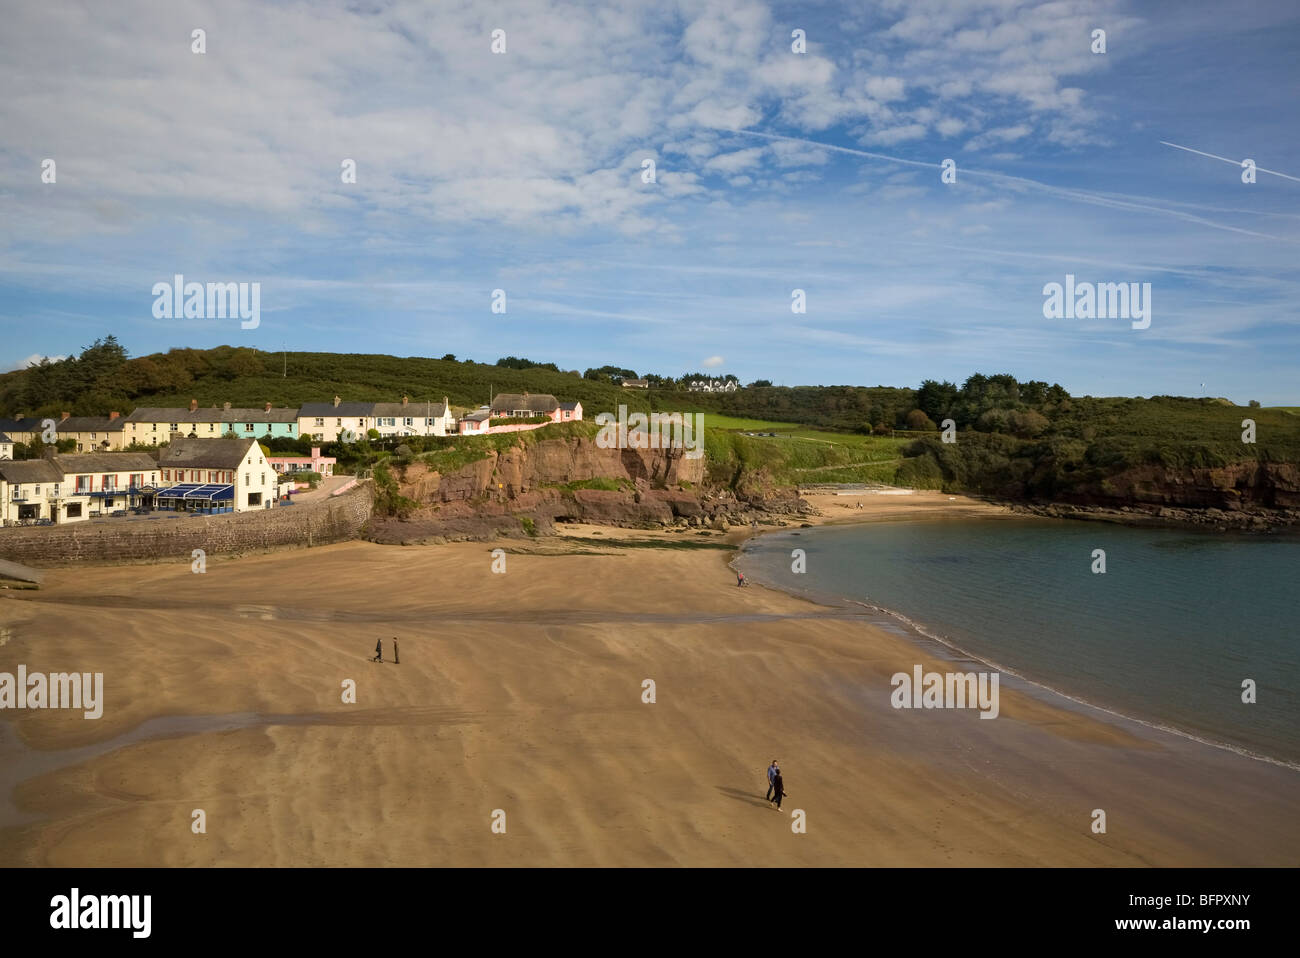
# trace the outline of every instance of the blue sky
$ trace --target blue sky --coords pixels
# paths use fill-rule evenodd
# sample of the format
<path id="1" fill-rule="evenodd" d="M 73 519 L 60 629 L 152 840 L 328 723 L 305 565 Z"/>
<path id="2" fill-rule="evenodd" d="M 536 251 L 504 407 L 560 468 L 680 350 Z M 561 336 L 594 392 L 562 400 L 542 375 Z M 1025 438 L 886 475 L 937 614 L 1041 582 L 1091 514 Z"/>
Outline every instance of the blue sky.
<path id="1" fill-rule="evenodd" d="M 1300 181 L 1262 173 L 1248 186 L 1235 165 L 1162 145 L 1161 140 L 1300 177 L 1300 14 L 1293 3 L 1171 3 L 890 0 L 882 3 L 573 3 L 65 2 L 10 7 L 0 45 L 0 369 L 77 350 L 111 331 L 135 356 L 176 346 L 228 345 L 494 359 L 511 353 L 576 369 L 610 364 L 669 375 L 705 368 L 787 384 L 915 385 L 924 378 L 962 379 L 975 370 L 1059 382 L 1076 395 L 1223 395 L 1242 403 L 1300 404 L 1297 256 L 1300 251 Z M 244 331 L 237 320 L 154 319 L 152 285 L 180 273 L 189 281 L 261 283 L 261 326 Z M 1136 331 L 1123 319 L 1044 319 L 1042 287 L 1070 273 L 1081 281 L 1151 283 L 1151 328 Z M 44 158 L 57 161 L 57 182 L 39 181 Z M 794 288 L 806 290 L 807 313 L 790 312 Z M 194 28 L 206 30 L 206 54 L 190 52 Z M 357 183 L 341 182 L 343 159 L 357 161 Z M 939 164 L 956 161 L 957 182 L 941 183 Z M 495 288 L 507 292 L 505 315 L 489 310 Z M 492 30 L 505 30 L 506 53 L 490 52 Z M 806 32 L 807 53 L 791 52 L 793 30 Z M 642 183 L 643 159 L 656 161 L 656 183 Z M 1106 53 L 1090 51 L 1096 28 L 1106 30 Z"/>

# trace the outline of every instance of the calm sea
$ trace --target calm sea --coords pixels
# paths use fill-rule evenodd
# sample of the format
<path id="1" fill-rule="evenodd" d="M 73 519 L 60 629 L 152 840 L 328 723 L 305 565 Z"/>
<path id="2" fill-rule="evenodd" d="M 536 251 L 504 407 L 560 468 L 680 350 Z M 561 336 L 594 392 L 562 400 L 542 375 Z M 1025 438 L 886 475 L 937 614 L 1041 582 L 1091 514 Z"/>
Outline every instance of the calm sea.
<path id="1" fill-rule="evenodd" d="M 830 603 L 865 602 L 898 614 L 919 631 L 1035 683 L 1096 706 L 1248 753 L 1300 768 L 1300 539 L 1126 528 L 1112 524 L 1040 520 L 926 520 L 836 526 L 782 532 L 751 540 L 736 565 L 757 581 Z M 792 573 L 791 549 L 805 549 L 807 573 Z M 1255 681 L 1257 704 L 1242 703 L 1242 682 Z M 1098 548 L 1105 553 L 1105 574 L 1092 572 Z"/>

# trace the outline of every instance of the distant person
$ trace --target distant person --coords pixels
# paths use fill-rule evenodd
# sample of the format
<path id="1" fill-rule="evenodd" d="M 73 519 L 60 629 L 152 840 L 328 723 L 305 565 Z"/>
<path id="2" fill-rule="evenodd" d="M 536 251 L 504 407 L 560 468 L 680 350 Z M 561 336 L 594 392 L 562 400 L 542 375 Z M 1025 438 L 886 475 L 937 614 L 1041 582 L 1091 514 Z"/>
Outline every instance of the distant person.
<path id="1" fill-rule="evenodd" d="M 737 587 L 743 587 L 747 586 L 747 581 L 744 576 L 743 572 L 737 571 Z"/>
<path id="2" fill-rule="evenodd" d="M 785 793 L 782 775 L 778 769 L 772 781 L 773 800 L 779 811 L 781 807 L 781 803 Z"/>
<path id="3" fill-rule="evenodd" d="M 376 654 L 371 661 L 382 662 L 382 639 L 378 639 L 376 646 Z"/>
<path id="4" fill-rule="evenodd" d="M 767 770 L 768 789 L 767 789 L 766 800 L 771 801 L 773 789 L 773 784 L 775 779 L 779 773 L 778 761 L 774 759 Z"/>
<path id="5" fill-rule="evenodd" d="M 398 647 L 398 642 L 396 638 L 397 637 L 393 637 L 393 644 L 394 664 L 400 664 L 399 652 Z"/>

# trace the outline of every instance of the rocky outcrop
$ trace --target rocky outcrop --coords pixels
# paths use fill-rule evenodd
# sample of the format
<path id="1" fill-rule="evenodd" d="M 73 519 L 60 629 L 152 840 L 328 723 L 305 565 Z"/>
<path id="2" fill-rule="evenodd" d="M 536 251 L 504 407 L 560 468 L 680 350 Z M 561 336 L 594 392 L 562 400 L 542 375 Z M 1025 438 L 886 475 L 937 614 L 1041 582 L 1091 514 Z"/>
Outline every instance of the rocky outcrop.
<path id="1" fill-rule="evenodd" d="M 1290 463 L 1243 462 L 1221 467 L 1173 471 L 1158 465 L 1138 466 L 1097 482 L 1072 488 L 1050 503 L 1022 503 L 1015 507 L 1028 513 L 1056 517 L 1089 518 L 1133 524 L 1194 525 L 1225 529 L 1260 530 L 1270 528 L 1300 527 L 1300 467 Z"/>
<path id="2" fill-rule="evenodd" d="M 681 449 L 604 449 L 586 437 L 525 442 L 443 474 L 421 462 L 392 467 L 401 495 L 417 502 L 417 508 L 404 518 L 373 519 L 368 537 L 384 542 L 490 538 L 499 535 L 553 534 L 558 523 L 581 522 L 636 528 L 681 526 L 722 528 L 737 524 L 748 524 L 772 514 L 801 515 L 810 509 L 793 490 L 775 490 L 753 477 L 739 490 L 713 487 L 707 482 L 704 458 L 687 458 Z M 620 489 L 581 488 L 587 480 L 615 480 Z"/>

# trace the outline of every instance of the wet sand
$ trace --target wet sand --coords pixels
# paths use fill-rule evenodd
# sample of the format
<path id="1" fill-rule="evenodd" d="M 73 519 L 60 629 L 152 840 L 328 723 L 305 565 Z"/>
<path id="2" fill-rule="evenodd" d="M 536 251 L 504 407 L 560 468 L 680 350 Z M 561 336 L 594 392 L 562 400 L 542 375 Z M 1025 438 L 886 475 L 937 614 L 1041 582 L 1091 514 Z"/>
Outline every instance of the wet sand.
<path id="1" fill-rule="evenodd" d="M 895 710 L 889 706 L 890 674 L 949 667 L 906 639 L 855 615 L 757 587 L 736 589 L 726 549 L 636 548 L 608 544 L 621 540 L 732 542 L 749 533 L 647 533 L 581 527 L 564 530 L 575 538 L 401 547 L 355 543 L 208 562 L 206 574 L 191 574 L 189 556 L 158 564 L 51 569 L 40 592 L 0 593 L 0 671 L 103 671 L 104 718 L 85 721 L 80 712 L 4 711 L 0 721 L 0 865 L 1291 865 L 1300 859 L 1300 774 L 1003 686 L 1000 718 L 982 721 L 974 710 Z M 816 497 L 824 521 L 995 514 L 1001 508 L 931 493 L 906 497 Z M 779 758 L 790 794 L 781 812 L 763 800 L 765 766 Z M 495 547 L 507 549 L 505 575 L 491 571 Z M 207 834 L 191 833 L 191 812 L 206 812 Z M 346 679 L 356 681 L 356 705 L 340 701 Z M 1097 808 L 1107 812 L 1106 834 L 1091 831 Z M 656 703 L 642 703 L 644 679 L 655 681 Z M 506 834 L 491 831 L 496 808 L 506 813 Z M 792 832 L 794 810 L 806 813 L 807 833 Z M 391 664 L 391 637 L 400 640 L 401 665 Z M 382 636 L 386 662 L 368 661 Z"/>

